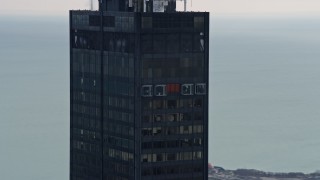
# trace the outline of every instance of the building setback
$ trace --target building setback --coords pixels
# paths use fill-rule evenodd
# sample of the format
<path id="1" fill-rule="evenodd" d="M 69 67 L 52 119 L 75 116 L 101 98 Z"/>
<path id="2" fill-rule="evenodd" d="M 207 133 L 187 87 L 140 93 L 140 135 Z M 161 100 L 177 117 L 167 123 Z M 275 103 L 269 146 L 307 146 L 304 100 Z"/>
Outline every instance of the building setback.
<path id="1" fill-rule="evenodd" d="M 176 12 L 176 2 L 171 0 L 102 0 L 100 4 L 100 11 L 88 11 L 82 10 L 70 11 L 70 67 L 71 85 L 70 160 L 70 180 L 195 180 L 208 180 L 208 90 L 209 44 L 209 13 L 203 12 Z"/>

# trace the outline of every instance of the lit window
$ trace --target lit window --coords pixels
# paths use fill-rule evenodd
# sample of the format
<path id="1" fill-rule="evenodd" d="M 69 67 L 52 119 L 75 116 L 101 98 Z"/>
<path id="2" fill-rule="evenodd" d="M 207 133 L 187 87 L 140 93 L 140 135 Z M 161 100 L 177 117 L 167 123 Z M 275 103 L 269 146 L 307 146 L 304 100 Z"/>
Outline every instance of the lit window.
<path id="1" fill-rule="evenodd" d="M 161 122 L 163 118 L 163 116 L 161 115 L 154 115 L 154 121 L 157 122 Z"/>
<path id="2" fill-rule="evenodd" d="M 166 89 L 166 85 L 156 85 L 154 89 L 155 93 L 154 91 L 155 96 L 166 96 L 167 94 Z"/>
<path id="3" fill-rule="evenodd" d="M 206 84 L 202 83 L 198 84 L 196 84 L 195 93 L 195 94 L 200 95 L 205 95 L 206 93 Z"/>
<path id="4" fill-rule="evenodd" d="M 203 30 L 204 26 L 204 17 L 194 17 L 194 28 L 198 30 Z"/>
<path id="5" fill-rule="evenodd" d="M 193 84 L 183 84 L 182 87 L 181 94 L 184 95 L 193 95 Z"/>
<path id="6" fill-rule="evenodd" d="M 166 116 L 166 121 L 172 122 L 177 121 L 177 115 L 175 114 L 169 114 L 167 115 Z"/>
<path id="7" fill-rule="evenodd" d="M 193 159 L 202 159 L 202 152 L 200 151 L 196 151 L 198 152 L 193 152 Z"/>
<path id="8" fill-rule="evenodd" d="M 193 128 L 193 133 L 202 133 L 203 131 L 203 126 L 201 125 L 195 125 Z"/>
<path id="9" fill-rule="evenodd" d="M 153 130 L 153 135 L 157 135 L 162 133 L 162 128 L 160 127 L 154 127 Z"/>
<path id="10" fill-rule="evenodd" d="M 143 154 L 141 160 L 143 162 L 148 162 L 148 155 L 147 154 Z"/>
<path id="11" fill-rule="evenodd" d="M 154 100 L 153 103 L 153 108 L 156 109 L 165 109 L 167 106 L 167 101 L 163 100 Z"/>
<path id="12" fill-rule="evenodd" d="M 152 85 L 143 85 L 142 88 L 142 96 L 147 97 L 151 97 L 152 95 Z"/>

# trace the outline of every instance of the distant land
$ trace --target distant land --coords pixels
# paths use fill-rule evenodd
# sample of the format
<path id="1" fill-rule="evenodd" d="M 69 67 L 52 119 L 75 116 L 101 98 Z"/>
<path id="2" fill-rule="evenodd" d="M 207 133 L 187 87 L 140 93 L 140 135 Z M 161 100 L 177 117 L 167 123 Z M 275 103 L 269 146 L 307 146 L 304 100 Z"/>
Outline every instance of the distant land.
<path id="1" fill-rule="evenodd" d="M 257 170 L 251 169 L 247 169 L 227 170 L 223 169 L 225 168 L 217 167 L 213 167 L 213 166 L 209 164 L 209 180 L 320 180 L 320 171 L 314 172 L 316 173 L 306 174 L 298 172 L 286 173 L 277 173 L 265 172 Z"/>

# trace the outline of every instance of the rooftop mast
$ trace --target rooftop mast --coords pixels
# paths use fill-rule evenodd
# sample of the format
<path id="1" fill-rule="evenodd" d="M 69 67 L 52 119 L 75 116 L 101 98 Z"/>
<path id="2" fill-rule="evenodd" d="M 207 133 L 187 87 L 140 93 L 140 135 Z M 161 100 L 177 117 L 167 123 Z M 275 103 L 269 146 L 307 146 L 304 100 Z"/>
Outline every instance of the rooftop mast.
<path id="1" fill-rule="evenodd" d="M 91 0 L 90 3 L 90 10 L 93 11 L 93 0 Z"/>
<path id="2" fill-rule="evenodd" d="M 183 10 L 185 13 L 187 10 L 187 1 L 189 0 L 99 0 L 100 4 L 100 9 L 101 7 L 103 11 L 115 11 L 136 12 L 175 12 L 176 10 L 176 2 L 179 1 L 183 1 L 184 5 Z M 92 0 L 91 1 L 91 9 L 93 9 L 93 5 Z"/>

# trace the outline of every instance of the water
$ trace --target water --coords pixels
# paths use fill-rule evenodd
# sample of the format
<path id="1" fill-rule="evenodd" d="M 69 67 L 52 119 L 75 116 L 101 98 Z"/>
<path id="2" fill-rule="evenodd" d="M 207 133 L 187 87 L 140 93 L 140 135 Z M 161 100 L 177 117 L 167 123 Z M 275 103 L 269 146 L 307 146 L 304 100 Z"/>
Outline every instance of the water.
<path id="1" fill-rule="evenodd" d="M 320 114 L 318 108 L 320 104 L 319 90 L 320 86 L 320 66 L 319 35 L 320 27 L 317 19 L 267 19 L 249 19 L 214 17 L 212 24 L 211 48 L 210 131 L 210 162 L 230 169 L 243 168 L 256 168 L 269 171 L 295 171 L 312 172 L 320 168 L 320 142 L 319 138 Z M 64 180 L 68 179 L 69 163 L 69 68 L 68 17 L 0 17 L 0 118 L 1 122 L 0 131 L 0 169 L 1 179 L 19 180 Z"/>
<path id="2" fill-rule="evenodd" d="M 319 138 L 320 114 L 318 108 L 320 104 L 319 90 L 320 86 L 320 63 L 319 59 L 320 55 L 319 47 L 320 39 L 318 32 L 320 31 L 319 18 L 290 18 L 270 19 L 266 18 L 258 19 L 216 18 L 213 23 L 211 53 L 211 95 L 210 108 L 212 112 L 210 116 L 210 149 L 211 153 L 210 160 L 214 164 L 234 169 L 239 168 L 256 168 L 269 171 L 295 171 L 312 172 L 320 167 L 320 142 Z"/>
<path id="3" fill-rule="evenodd" d="M 28 17 L 23 19 L 17 18 L 7 18 L 1 17 L 0 22 L 0 117 L 1 122 L 0 129 L 0 179 L 7 180 L 17 180 L 21 179 L 30 180 L 68 180 L 69 144 L 69 84 L 69 76 L 68 71 L 69 67 L 68 52 L 68 25 L 66 20 L 62 19 L 50 19 L 44 20 L 40 18 Z"/>

